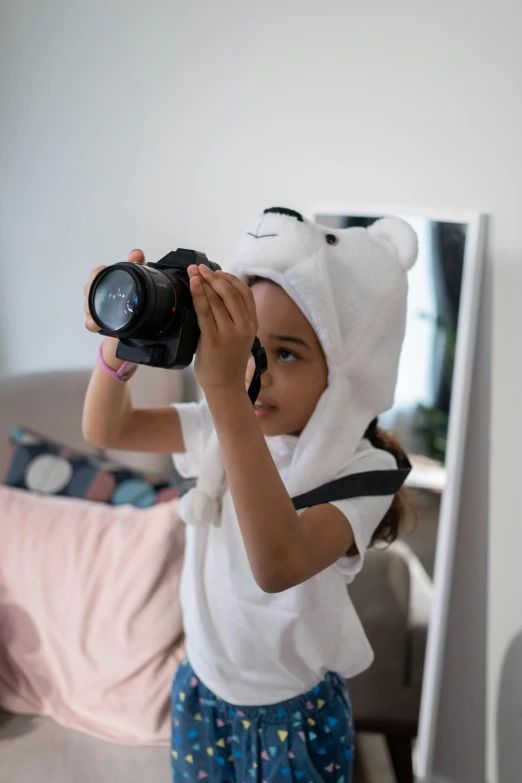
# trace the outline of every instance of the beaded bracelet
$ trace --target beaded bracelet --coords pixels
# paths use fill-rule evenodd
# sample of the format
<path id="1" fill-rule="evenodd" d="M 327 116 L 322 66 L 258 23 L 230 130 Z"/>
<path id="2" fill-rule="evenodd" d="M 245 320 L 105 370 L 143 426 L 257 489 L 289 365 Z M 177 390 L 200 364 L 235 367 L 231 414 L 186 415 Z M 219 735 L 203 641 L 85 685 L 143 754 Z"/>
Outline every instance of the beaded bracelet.
<path id="1" fill-rule="evenodd" d="M 133 376 L 138 368 L 138 364 L 126 361 L 122 363 L 118 370 L 114 370 L 108 366 L 103 357 L 102 344 L 100 344 L 98 351 L 98 364 L 104 372 L 112 377 L 117 381 L 121 383 L 129 381 Z"/>

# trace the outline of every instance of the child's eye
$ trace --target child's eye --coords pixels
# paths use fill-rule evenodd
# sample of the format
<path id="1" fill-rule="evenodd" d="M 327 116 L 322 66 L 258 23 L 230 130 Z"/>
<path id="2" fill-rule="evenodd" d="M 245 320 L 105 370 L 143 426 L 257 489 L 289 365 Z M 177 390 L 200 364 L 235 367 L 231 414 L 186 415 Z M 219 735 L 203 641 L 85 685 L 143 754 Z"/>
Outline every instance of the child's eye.
<path id="1" fill-rule="evenodd" d="M 299 357 L 291 351 L 284 349 L 280 349 L 278 353 L 278 358 L 282 360 L 283 362 L 288 363 L 298 360 Z"/>

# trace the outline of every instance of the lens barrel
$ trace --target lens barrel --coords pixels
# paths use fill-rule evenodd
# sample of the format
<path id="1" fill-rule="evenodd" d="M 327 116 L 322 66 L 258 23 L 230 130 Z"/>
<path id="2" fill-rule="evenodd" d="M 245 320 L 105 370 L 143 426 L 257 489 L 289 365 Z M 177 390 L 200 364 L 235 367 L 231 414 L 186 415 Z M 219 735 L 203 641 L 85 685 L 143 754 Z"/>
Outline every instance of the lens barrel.
<path id="1" fill-rule="evenodd" d="M 188 279 L 184 280 L 184 275 L 165 271 L 146 265 L 140 265 L 127 262 L 123 262 L 103 269 L 92 283 L 89 295 L 89 308 L 93 319 L 105 334 L 120 338 L 131 338 L 143 340 L 151 340 L 163 338 L 174 328 L 181 317 L 183 306 L 193 306 Z"/>

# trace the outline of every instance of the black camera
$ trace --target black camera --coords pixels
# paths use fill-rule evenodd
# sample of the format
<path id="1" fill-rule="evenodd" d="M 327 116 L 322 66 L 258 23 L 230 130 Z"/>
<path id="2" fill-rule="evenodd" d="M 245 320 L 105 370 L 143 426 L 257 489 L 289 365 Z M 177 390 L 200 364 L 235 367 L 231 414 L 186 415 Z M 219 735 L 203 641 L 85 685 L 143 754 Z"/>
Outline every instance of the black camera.
<path id="1" fill-rule="evenodd" d="M 127 262 L 117 263 L 102 270 L 93 280 L 89 293 L 88 305 L 92 317 L 101 330 L 101 334 L 119 338 L 116 354 L 119 359 L 150 366 L 181 370 L 191 364 L 197 347 L 200 333 L 191 293 L 187 269 L 191 264 L 204 265 L 215 271 L 220 269 L 219 265 L 209 261 L 204 253 L 186 249 L 179 249 L 170 252 L 157 263 L 139 264 Z"/>
<path id="2" fill-rule="evenodd" d="M 219 265 L 209 261 L 204 253 L 186 249 L 179 249 L 169 253 L 157 263 L 139 264 L 127 262 L 117 263 L 102 270 L 94 279 L 89 290 L 88 305 L 92 318 L 99 327 L 101 334 L 118 338 L 116 356 L 123 360 L 145 365 L 170 369 L 182 369 L 191 364 L 199 341 L 200 331 L 193 303 L 188 273 L 188 266 L 204 264 L 213 271 L 222 269 Z M 256 336 L 252 349 L 255 362 L 255 370 L 248 393 L 252 402 L 256 400 L 261 387 L 260 377 L 267 369 L 266 352 Z"/>

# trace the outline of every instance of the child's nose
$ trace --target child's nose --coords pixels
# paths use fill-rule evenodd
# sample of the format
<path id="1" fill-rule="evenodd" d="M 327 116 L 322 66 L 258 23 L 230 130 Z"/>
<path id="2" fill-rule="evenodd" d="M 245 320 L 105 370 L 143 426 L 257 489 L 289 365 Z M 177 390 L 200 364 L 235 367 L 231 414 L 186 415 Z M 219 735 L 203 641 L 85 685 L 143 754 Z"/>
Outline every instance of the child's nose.
<path id="1" fill-rule="evenodd" d="M 272 381 L 270 369 L 270 365 L 264 374 L 261 375 L 261 384 L 262 388 L 266 388 L 272 385 Z"/>

